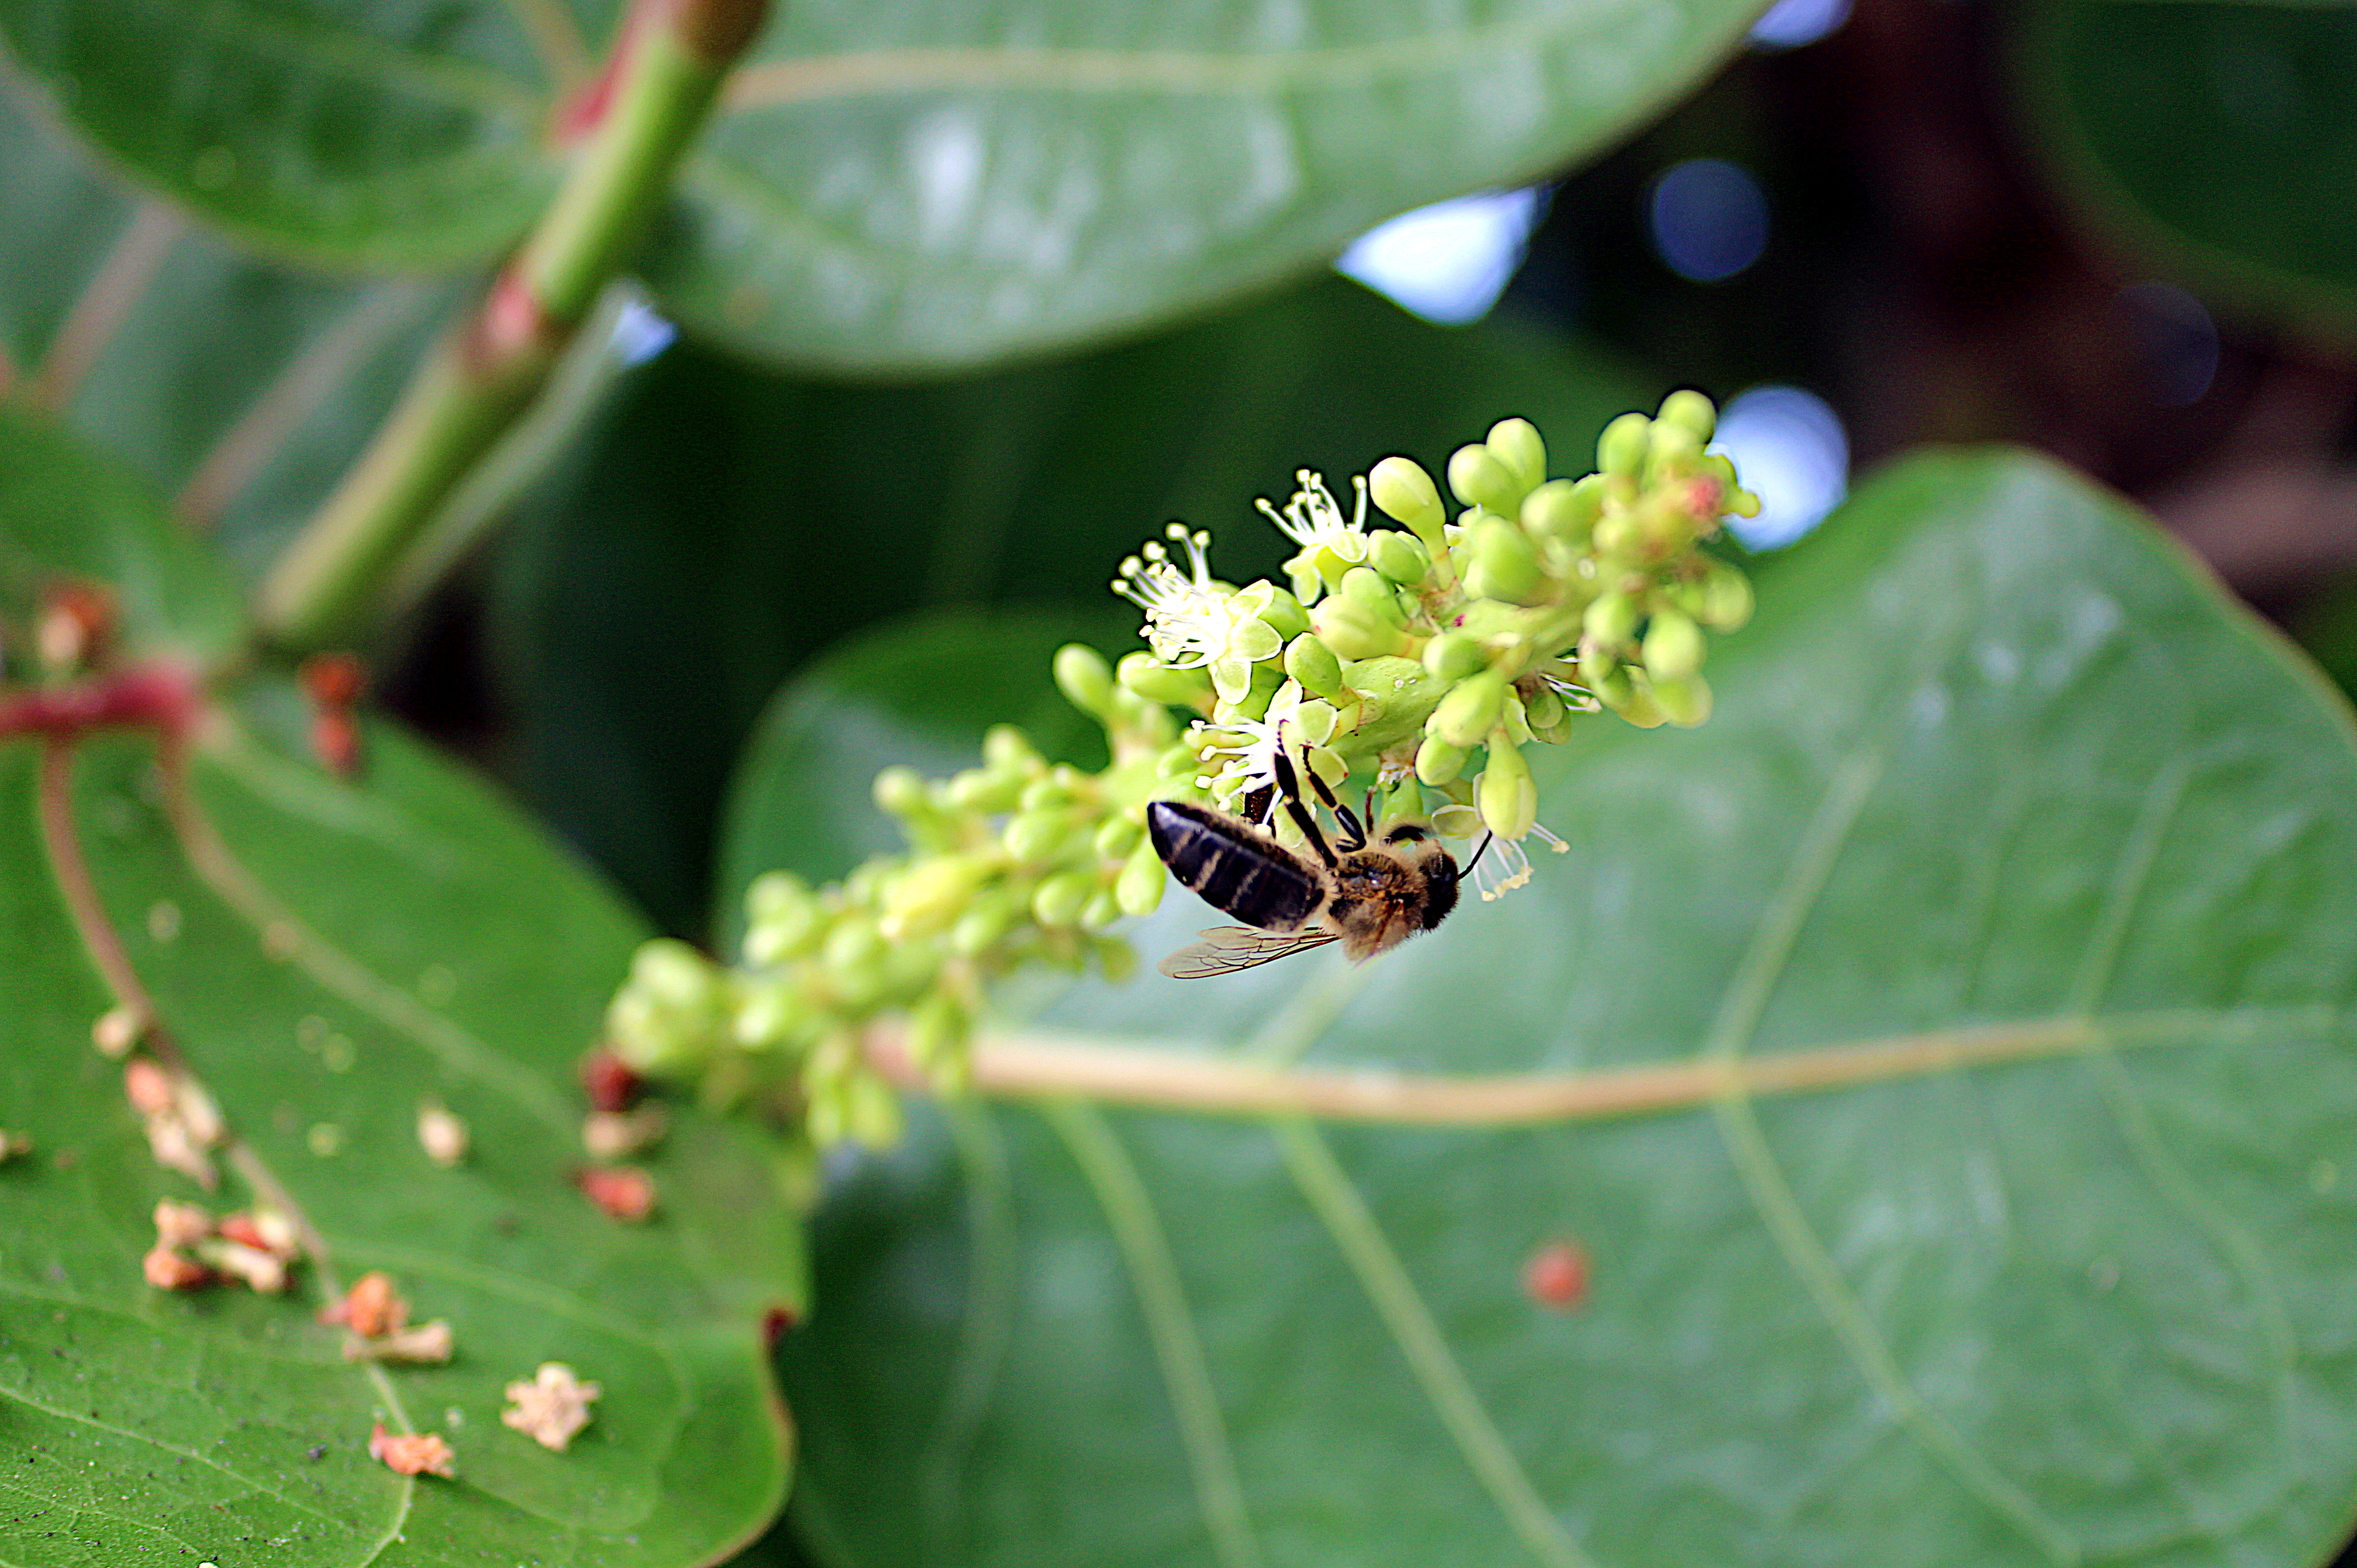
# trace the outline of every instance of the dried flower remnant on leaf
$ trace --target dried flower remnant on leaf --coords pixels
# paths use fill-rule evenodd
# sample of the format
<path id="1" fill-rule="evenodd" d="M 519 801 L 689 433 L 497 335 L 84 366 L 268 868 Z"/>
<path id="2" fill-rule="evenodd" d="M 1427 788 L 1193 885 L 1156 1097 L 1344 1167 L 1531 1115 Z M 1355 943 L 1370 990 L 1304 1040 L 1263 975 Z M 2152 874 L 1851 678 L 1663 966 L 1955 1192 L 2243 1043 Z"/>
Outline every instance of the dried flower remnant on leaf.
<path id="1" fill-rule="evenodd" d="M 126 1058 L 145 1034 L 145 1024 L 138 1011 L 127 1005 L 118 1005 L 102 1014 L 92 1025 L 92 1044 L 101 1053 L 112 1058 L 120 1059 Z"/>
<path id="2" fill-rule="evenodd" d="M 429 1099 L 421 1102 L 417 1115 L 416 1134 L 420 1146 L 433 1163 L 446 1168 L 455 1167 L 465 1160 L 470 1149 L 470 1132 L 466 1122 L 436 1101 Z"/>
<path id="3" fill-rule="evenodd" d="M 668 1118 L 661 1105 L 647 1105 L 630 1112 L 594 1112 L 583 1121 L 582 1139 L 585 1149 L 593 1157 L 606 1162 L 637 1155 L 660 1142 L 668 1131 Z"/>
<path id="4" fill-rule="evenodd" d="M 409 1364 L 438 1364 L 449 1362 L 454 1351 L 454 1332 L 447 1319 L 436 1319 L 426 1323 L 395 1329 L 375 1337 L 363 1337 L 356 1334 L 347 1336 L 341 1351 L 346 1361 Z"/>
<path id="5" fill-rule="evenodd" d="M 630 1072 L 695 1090 L 708 1105 L 767 1112 L 814 1144 L 891 1143 L 901 1125 L 897 1096 L 866 1058 L 869 1031 L 899 1023 L 907 1057 L 946 1093 L 966 1082 L 971 1042 L 994 981 L 1031 965 L 1128 974 L 1136 957 L 1108 928 L 1156 908 L 1169 879 L 1144 829 L 1146 805 L 1167 800 L 1252 815 L 1266 801 L 1280 746 L 1338 796 L 1367 787 L 1375 821 L 1420 816 L 1481 855 L 1471 879 L 1491 899 L 1532 879 L 1528 840 L 1567 850 L 1544 824 L 1526 747 L 1570 740 L 1579 717 L 1609 712 L 1643 728 L 1706 719 L 1708 634 L 1738 630 L 1752 608 L 1749 582 L 1711 549 L 1727 517 L 1758 510 L 1725 456 L 1706 451 L 1717 416 L 1707 398 L 1678 392 L 1653 414 L 1623 414 L 1598 440 L 1596 472 L 1549 478 L 1546 444 L 1525 420 L 1506 419 L 1450 457 L 1443 484 L 1408 457 L 1385 457 L 1359 481 L 1349 517 L 1321 478 L 1305 470 L 1290 500 L 1260 508 L 1295 546 L 1287 588 L 1265 580 L 1234 586 L 1213 575 L 1209 532 L 1177 524 L 1123 563 L 1114 590 L 1143 609 L 1145 645 L 1114 664 L 1077 644 L 1058 651 L 1052 674 L 1068 701 L 1103 727 L 1112 761 L 1096 773 L 1050 762 L 1011 725 L 989 732 L 979 766 L 938 781 L 898 767 L 878 775 L 874 798 L 903 827 L 908 852 L 871 860 L 841 883 L 814 887 L 784 871 L 754 881 L 739 961 L 726 967 L 667 939 L 643 946 L 607 1015 L 611 1057 Z M 1279 812 L 1271 824 L 1281 839 L 1298 831 Z"/>
<path id="6" fill-rule="evenodd" d="M 629 1223 L 643 1222 L 651 1217 L 656 1205 L 653 1181 L 645 1172 L 631 1168 L 587 1167 L 576 1173 L 576 1185 L 590 1201 L 609 1217 Z"/>
<path id="7" fill-rule="evenodd" d="M 35 1143 L 29 1134 L 7 1130 L 0 1130 L 0 1165 L 5 1165 L 34 1153 Z"/>
<path id="8" fill-rule="evenodd" d="M 362 1337 L 376 1338 L 396 1331 L 407 1325 L 409 1305 L 398 1294 L 389 1275 L 373 1270 L 359 1278 L 341 1300 L 324 1308 L 317 1316 L 321 1325 L 343 1325 Z"/>
<path id="9" fill-rule="evenodd" d="M 369 1455 L 400 1475 L 412 1476 L 429 1474 L 445 1478 L 455 1477 L 455 1453 L 444 1439 L 436 1434 L 392 1434 L 380 1422 L 373 1426 L 369 1444 Z"/>
<path id="10" fill-rule="evenodd" d="M 599 1383 L 579 1380 L 570 1366 L 560 1362 L 542 1363 L 532 1380 L 508 1382 L 503 1392 L 511 1404 L 501 1412 L 501 1422 L 554 1452 L 565 1452 L 573 1437 L 592 1420 L 589 1406 L 602 1395 Z"/>

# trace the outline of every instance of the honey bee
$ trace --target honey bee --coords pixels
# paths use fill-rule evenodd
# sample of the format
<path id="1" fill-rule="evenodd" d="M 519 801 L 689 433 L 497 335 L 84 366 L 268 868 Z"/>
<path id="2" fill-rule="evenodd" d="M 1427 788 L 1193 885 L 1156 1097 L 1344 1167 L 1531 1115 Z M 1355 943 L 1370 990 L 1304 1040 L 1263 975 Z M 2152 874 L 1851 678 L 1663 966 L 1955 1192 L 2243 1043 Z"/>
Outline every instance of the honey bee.
<path id="1" fill-rule="evenodd" d="M 1357 815 L 1335 800 L 1313 771 L 1311 779 L 1340 826 L 1339 854 L 1299 797 L 1297 777 L 1281 749 L 1276 757 L 1276 796 L 1315 854 L 1314 860 L 1280 844 L 1269 832 L 1243 818 L 1184 802 L 1155 801 L 1146 808 L 1146 826 L 1157 854 L 1183 885 L 1243 926 L 1207 929 L 1200 941 L 1164 959 L 1160 972 L 1178 979 L 1206 978 L 1232 972 L 1339 941 L 1350 958 L 1362 961 L 1439 924 L 1458 904 L 1459 868 L 1426 822 L 1405 819 L 1383 827 L 1372 843 Z"/>

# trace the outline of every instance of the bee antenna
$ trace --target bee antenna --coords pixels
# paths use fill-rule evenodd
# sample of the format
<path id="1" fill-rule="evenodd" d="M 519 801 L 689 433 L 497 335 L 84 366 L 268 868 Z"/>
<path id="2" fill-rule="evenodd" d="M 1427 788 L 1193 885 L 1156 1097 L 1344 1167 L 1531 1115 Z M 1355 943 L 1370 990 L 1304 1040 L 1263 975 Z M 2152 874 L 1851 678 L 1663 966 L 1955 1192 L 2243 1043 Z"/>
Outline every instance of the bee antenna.
<path id="1" fill-rule="evenodd" d="M 1487 832 L 1474 855 L 1465 865 L 1460 875 L 1470 875 L 1495 839 L 1495 832 Z"/>

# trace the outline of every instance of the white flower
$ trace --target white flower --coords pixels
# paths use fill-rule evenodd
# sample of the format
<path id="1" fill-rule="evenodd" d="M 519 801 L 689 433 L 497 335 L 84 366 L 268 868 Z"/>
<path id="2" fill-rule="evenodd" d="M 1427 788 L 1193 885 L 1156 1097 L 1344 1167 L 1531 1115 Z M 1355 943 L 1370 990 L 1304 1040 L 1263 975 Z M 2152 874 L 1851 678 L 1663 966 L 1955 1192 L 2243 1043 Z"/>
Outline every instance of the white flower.
<path id="1" fill-rule="evenodd" d="M 1298 585 L 1324 580 L 1319 569 L 1321 553 L 1331 553 L 1328 564 L 1337 577 L 1342 569 L 1367 561 L 1369 543 L 1364 529 L 1368 493 L 1365 478 L 1354 476 L 1356 504 L 1353 517 L 1346 521 L 1320 475 L 1306 469 L 1296 473 L 1299 487 L 1281 513 L 1264 498 L 1254 503 L 1299 549 L 1285 568 Z"/>
<path id="2" fill-rule="evenodd" d="M 1173 523 L 1167 536 L 1185 546 L 1190 569 L 1182 573 L 1160 542 L 1148 542 L 1139 555 L 1124 560 L 1113 589 L 1138 605 L 1147 617 L 1144 635 L 1156 656 L 1172 669 L 1208 668 L 1219 696 L 1231 703 L 1241 701 L 1250 692 L 1252 665 L 1279 653 L 1283 639 L 1261 617 L 1275 590 L 1261 583 L 1240 594 L 1211 580 L 1208 562 L 1209 533 Z"/>
<path id="3" fill-rule="evenodd" d="M 1259 789 L 1276 787 L 1275 760 L 1279 746 L 1290 744 L 1302 758 L 1300 766 L 1309 767 L 1308 749 L 1324 746 L 1333 735 L 1338 715 L 1330 703 L 1318 699 L 1304 701 L 1303 688 L 1289 679 L 1273 697 L 1264 718 L 1256 721 L 1238 715 L 1217 723 L 1198 723 L 1194 728 L 1197 753 L 1209 765 L 1215 757 L 1227 758 L 1213 776 L 1201 781 L 1225 807 Z"/>
<path id="4" fill-rule="evenodd" d="M 1529 883 L 1534 874 L 1530 861 L 1521 841 L 1489 834 L 1476 850 L 1469 872 L 1481 899 L 1491 902 Z M 1478 832 L 1487 832 L 1478 811 L 1469 805 L 1447 805 L 1433 814 L 1434 827 L 1445 838 L 1469 840 Z M 1558 854 L 1568 852 L 1568 844 L 1535 821 L 1529 831 Z"/>

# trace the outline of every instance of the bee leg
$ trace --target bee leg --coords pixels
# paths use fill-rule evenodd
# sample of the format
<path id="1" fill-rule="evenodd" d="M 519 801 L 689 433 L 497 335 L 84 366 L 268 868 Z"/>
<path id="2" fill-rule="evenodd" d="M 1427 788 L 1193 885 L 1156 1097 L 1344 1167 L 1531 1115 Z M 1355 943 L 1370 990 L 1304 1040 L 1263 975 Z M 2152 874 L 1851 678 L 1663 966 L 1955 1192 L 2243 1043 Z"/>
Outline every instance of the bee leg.
<path id="1" fill-rule="evenodd" d="M 1259 824 L 1265 823 L 1271 819 L 1275 792 L 1273 786 L 1264 786 L 1248 792 L 1243 799 L 1241 814 L 1245 820 Z"/>
<path id="2" fill-rule="evenodd" d="M 1303 834 L 1322 863 L 1330 868 L 1338 864 L 1337 857 L 1318 826 L 1314 816 L 1301 799 L 1299 778 L 1289 757 L 1280 746 L 1273 757 L 1278 792 L 1287 815 Z"/>
<path id="3" fill-rule="evenodd" d="M 1322 802 L 1332 811 L 1345 836 L 1340 847 L 1346 854 L 1363 848 L 1367 841 L 1366 830 L 1361 818 L 1340 800 L 1316 770 L 1305 763 L 1304 768 L 1313 789 Z"/>

